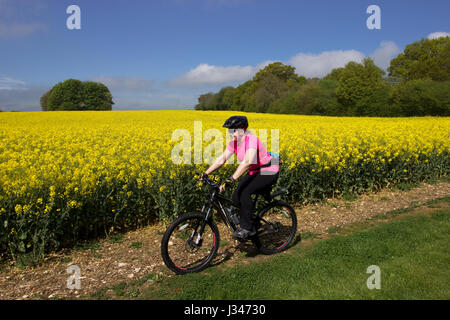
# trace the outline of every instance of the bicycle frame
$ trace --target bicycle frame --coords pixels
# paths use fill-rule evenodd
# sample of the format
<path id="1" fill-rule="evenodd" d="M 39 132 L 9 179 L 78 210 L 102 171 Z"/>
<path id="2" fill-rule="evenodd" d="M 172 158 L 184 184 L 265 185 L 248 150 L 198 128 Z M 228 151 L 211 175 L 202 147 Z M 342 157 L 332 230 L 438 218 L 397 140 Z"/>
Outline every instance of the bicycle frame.
<path id="1" fill-rule="evenodd" d="M 217 187 L 214 187 L 214 189 L 209 200 L 206 201 L 203 206 L 201 212 L 205 217 L 205 218 L 200 231 L 200 234 L 202 234 L 207 221 L 210 217 L 211 211 L 214 206 L 227 226 L 231 228 L 234 232 L 237 228 L 236 225 L 226 209 L 225 208 L 224 201 L 235 207 L 231 199 L 229 199 L 221 195 Z M 255 208 L 259 196 L 264 194 L 256 193 L 253 202 L 253 207 Z M 265 200 L 270 204 L 270 201 Z"/>
<path id="2" fill-rule="evenodd" d="M 231 218 L 228 212 L 225 208 L 224 202 L 226 202 L 233 206 L 232 200 L 229 199 L 219 194 L 217 188 L 214 188 L 212 193 L 210 199 L 205 202 L 202 208 L 201 213 L 205 215 L 205 222 L 202 226 L 201 232 L 203 232 L 204 225 L 209 218 L 213 218 L 210 216 L 212 208 L 216 208 L 216 209 L 227 226 L 231 228 L 234 231 L 238 228 Z"/>

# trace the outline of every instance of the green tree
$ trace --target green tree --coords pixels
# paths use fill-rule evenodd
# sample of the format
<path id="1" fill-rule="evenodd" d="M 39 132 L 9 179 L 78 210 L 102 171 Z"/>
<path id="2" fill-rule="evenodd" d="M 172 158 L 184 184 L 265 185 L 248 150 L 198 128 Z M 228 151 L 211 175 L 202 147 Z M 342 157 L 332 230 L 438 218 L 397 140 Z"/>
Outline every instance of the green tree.
<path id="1" fill-rule="evenodd" d="M 200 110 L 211 110 L 212 108 L 212 104 L 214 97 L 214 93 L 210 92 L 205 94 L 200 95 L 198 99 L 199 103 L 196 105 L 195 109 Z"/>
<path id="2" fill-rule="evenodd" d="M 423 39 L 410 44 L 406 46 L 404 52 L 399 54 L 396 58 L 392 59 L 388 68 L 389 76 L 405 81 L 419 79 L 429 79 L 439 81 L 443 81 L 450 80 L 450 36 L 433 39 Z"/>
<path id="3" fill-rule="evenodd" d="M 316 107 L 312 109 L 313 114 L 319 114 L 323 115 L 334 116 L 343 114 L 344 110 L 342 106 L 338 101 L 336 93 L 336 90 L 339 84 L 338 80 L 326 79 L 321 79 L 318 83 L 320 89 L 318 92 L 318 103 Z"/>
<path id="4" fill-rule="evenodd" d="M 268 109 L 271 103 L 278 99 L 287 92 L 289 88 L 287 84 L 283 80 L 276 76 L 272 74 L 268 74 L 263 78 L 261 79 L 255 92 L 255 102 L 256 112 L 267 112 Z"/>
<path id="5" fill-rule="evenodd" d="M 253 81 L 259 82 L 269 75 L 273 75 L 285 82 L 289 80 L 293 82 L 299 82 L 303 80 L 302 78 L 298 76 L 295 72 L 295 67 L 288 65 L 286 65 L 280 62 L 276 62 L 270 64 L 264 68 L 258 71 L 253 78 Z"/>
<path id="6" fill-rule="evenodd" d="M 325 80 L 309 79 L 305 84 L 299 87 L 294 90 L 290 90 L 284 94 L 278 99 L 271 104 L 267 112 L 276 113 L 302 114 L 327 115 L 338 115 L 342 111 L 340 105 L 337 100 L 335 91 L 338 85 L 337 80 Z"/>
<path id="7" fill-rule="evenodd" d="M 318 82 L 318 81 L 310 79 L 309 81 L 298 90 L 295 95 L 296 106 L 297 108 L 296 113 L 306 115 L 319 114 L 321 110 L 320 102 L 321 104 L 321 95 L 323 91 Z"/>
<path id="8" fill-rule="evenodd" d="M 47 111 L 66 110 L 80 110 L 83 106 L 83 85 L 82 81 L 74 79 L 69 79 L 55 85 L 51 90 L 51 92 L 47 100 Z"/>
<path id="9" fill-rule="evenodd" d="M 267 110 L 268 113 L 277 113 L 290 114 L 294 114 L 298 113 L 297 111 L 296 92 L 295 90 L 291 90 L 270 104 L 269 108 Z"/>
<path id="10" fill-rule="evenodd" d="M 50 91 L 45 93 L 41 98 L 41 106 L 43 111 L 70 110 L 111 110 L 114 103 L 109 89 L 103 84 L 90 81 L 83 82 L 75 79 L 69 79 L 55 85 Z"/>
<path id="11" fill-rule="evenodd" d="M 225 88 L 224 89 L 224 93 L 222 98 L 222 102 L 224 106 L 227 110 L 231 110 L 233 104 L 234 96 L 236 90 L 234 87 L 230 86 L 229 86 Z"/>
<path id="12" fill-rule="evenodd" d="M 391 86 L 386 83 L 383 85 L 374 89 L 369 95 L 365 96 L 356 102 L 355 111 L 354 115 L 359 116 L 373 116 L 380 117 L 384 116 L 393 117 L 402 115 L 402 110 L 396 104 L 392 104 L 389 97 L 390 97 Z"/>
<path id="13" fill-rule="evenodd" d="M 393 87 L 390 96 L 390 101 L 398 108 L 399 108 L 404 116 L 424 116 L 428 115 L 435 116 L 446 116 L 450 115 L 450 81 L 439 82 L 428 79 L 418 79 L 400 83 Z"/>
<path id="14" fill-rule="evenodd" d="M 51 90 L 48 90 L 48 91 L 44 93 L 40 99 L 41 110 L 43 111 L 47 111 L 48 99 L 49 96 L 51 92 Z"/>
<path id="15" fill-rule="evenodd" d="M 336 93 L 339 103 L 341 103 L 347 111 L 347 115 L 356 115 L 356 105 L 358 101 L 372 94 L 373 91 L 383 86 L 384 85 L 383 76 L 385 72 L 373 63 L 373 59 L 367 58 L 363 60 L 362 64 L 352 61 L 348 63 L 341 72 L 339 78 L 339 84 L 336 90 Z"/>
<path id="16" fill-rule="evenodd" d="M 84 90 L 83 93 L 83 105 L 86 110 L 112 110 L 112 106 L 114 103 L 112 99 L 112 96 L 109 90 L 104 84 L 90 81 L 87 81 L 83 83 Z"/>
<path id="17" fill-rule="evenodd" d="M 212 104 L 211 107 L 215 110 L 229 110 L 231 107 L 233 99 L 233 94 L 234 88 L 230 86 L 222 88 L 218 93 L 217 92 L 214 96 L 212 100 Z"/>
<path id="18" fill-rule="evenodd" d="M 235 110 L 238 110 L 248 112 L 253 112 L 256 110 L 255 103 L 255 92 L 257 88 L 257 84 L 255 81 L 249 80 L 237 88 L 233 99 L 233 106 L 239 106 L 239 109 L 232 108 Z"/>
<path id="19" fill-rule="evenodd" d="M 343 68 L 334 68 L 336 69 L 332 69 L 332 71 L 327 75 L 322 79 L 324 80 L 335 80 L 339 81 L 345 69 Z"/>
<path id="20" fill-rule="evenodd" d="M 245 107 L 245 105 L 247 98 L 247 90 L 251 91 L 250 90 L 253 85 L 253 81 L 252 80 L 248 80 L 237 87 L 234 92 L 233 99 L 232 110 L 243 111 Z"/>

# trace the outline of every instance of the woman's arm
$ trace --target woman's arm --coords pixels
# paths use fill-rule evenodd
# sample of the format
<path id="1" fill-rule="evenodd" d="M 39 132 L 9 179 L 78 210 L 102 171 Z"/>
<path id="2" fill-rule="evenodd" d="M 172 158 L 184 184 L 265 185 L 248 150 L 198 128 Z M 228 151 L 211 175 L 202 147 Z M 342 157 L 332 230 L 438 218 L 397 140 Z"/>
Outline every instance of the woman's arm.
<path id="1" fill-rule="evenodd" d="M 233 175 L 232 176 L 234 180 L 236 180 L 243 174 L 244 174 L 251 164 L 255 164 L 256 162 L 257 150 L 254 148 L 248 148 L 246 152 L 244 159 L 240 164 Z"/>
<path id="2" fill-rule="evenodd" d="M 251 149 L 247 149 L 244 159 L 240 164 L 233 175 L 232 176 L 233 179 L 236 180 L 245 172 L 252 163 L 256 163 L 257 150 L 253 148 L 249 148 Z M 225 188 L 225 184 L 222 184 L 219 189 L 221 193 Z"/>
<path id="3" fill-rule="evenodd" d="M 210 174 L 211 173 L 223 165 L 229 157 L 231 157 L 234 153 L 230 151 L 227 149 L 225 149 L 225 150 L 213 163 L 205 172 L 206 174 Z"/>

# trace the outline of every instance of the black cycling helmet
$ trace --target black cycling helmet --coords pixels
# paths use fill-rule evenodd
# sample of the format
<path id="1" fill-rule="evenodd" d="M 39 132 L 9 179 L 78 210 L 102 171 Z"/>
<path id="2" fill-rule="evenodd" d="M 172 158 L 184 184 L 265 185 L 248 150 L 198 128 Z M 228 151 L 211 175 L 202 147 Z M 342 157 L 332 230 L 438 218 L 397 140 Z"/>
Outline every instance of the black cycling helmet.
<path id="1" fill-rule="evenodd" d="M 230 129 L 238 129 L 242 128 L 244 129 L 248 128 L 248 121 L 246 117 L 244 116 L 232 116 L 226 120 L 223 126 L 224 127 Z"/>

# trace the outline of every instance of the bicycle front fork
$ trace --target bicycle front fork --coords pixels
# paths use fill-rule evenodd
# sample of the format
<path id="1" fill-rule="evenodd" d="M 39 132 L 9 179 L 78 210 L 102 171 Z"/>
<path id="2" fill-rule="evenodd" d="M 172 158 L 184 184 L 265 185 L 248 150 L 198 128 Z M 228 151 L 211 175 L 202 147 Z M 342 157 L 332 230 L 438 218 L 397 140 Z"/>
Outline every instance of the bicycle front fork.
<path id="1" fill-rule="evenodd" d="M 202 240 L 202 235 L 209 218 L 212 209 L 212 205 L 211 203 L 209 204 L 205 215 L 204 213 L 206 208 L 207 204 L 205 203 L 202 208 L 201 213 L 204 214 L 204 218 L 204 219 L 200 220 L 195 227 L 193 232 L 191 236 L 191 238 L 193 242 L 196 246 L 201 246 Z M 200 229 L 197 233 L 197 231 L 200 226 Z"/>

